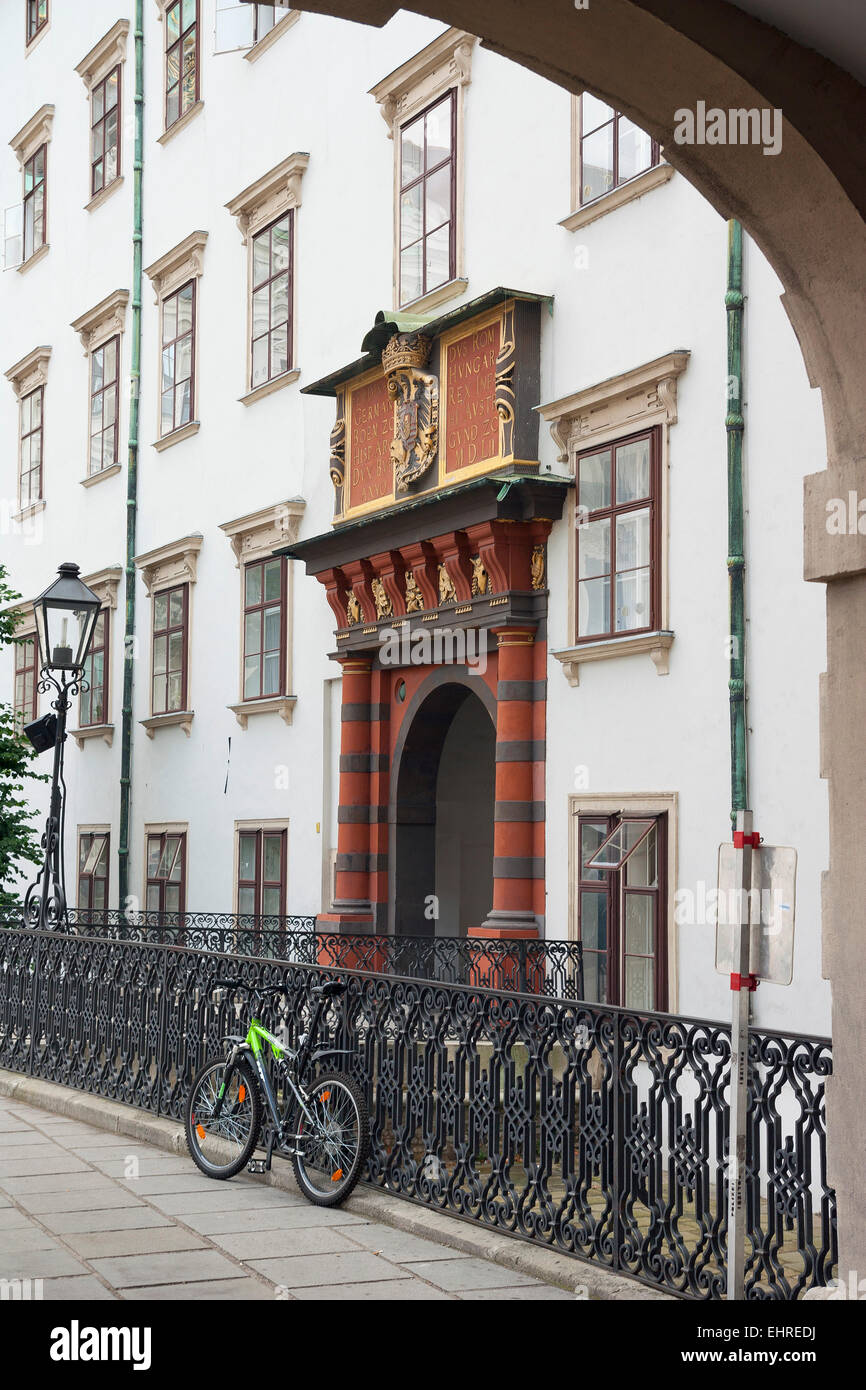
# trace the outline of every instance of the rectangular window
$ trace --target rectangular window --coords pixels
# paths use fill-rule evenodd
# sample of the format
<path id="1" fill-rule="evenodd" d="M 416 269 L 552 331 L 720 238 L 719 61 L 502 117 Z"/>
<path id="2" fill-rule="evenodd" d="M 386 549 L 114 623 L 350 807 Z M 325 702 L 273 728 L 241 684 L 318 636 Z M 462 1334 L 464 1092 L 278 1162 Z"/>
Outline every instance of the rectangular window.
<path id="1" fill-rule="evenodd" d="M 118 406 L 120 338 L 116 335 L 90 354 L 90 446 L 88 472 L 91 476 L 118 462 Z"/>
<path id="2" fill-rule="evenodd" d="M 108 905 L 109 853 L 109 833 L 82 833 L 79 837 L 78 888 L 78 909 L 85 911 L 105 910 Z"/>
<path id="3" fill-rule="evenodd" d="M 234 0 L 217 0 L 215 16 L 215 53 L 224 53 L 249 48 L 270 33 L 278 21 L 278 12 L 281 19 L 287 13 L 283 7 L 278 11 L 275 5 L 252 3 L 238 3 Z"/>
<path id="4" fill-rule="evenodd" d="M 164 437 L 193 420 L 194 404 L 195 296 L 195 281 L 191 280 L 162 301 L 162 357 L 160 437 Z"/>
<path id="5" fill-rule="evenodd" d="M 198 26 L 198 0 L 177 0 L 165 10 L 166 70 L 165 128 L 169 129 L 179 118 L 195 104 L 199 97 Z"/>
<path id="6" fill-rule="evenodd" d="M 407 304 L 456 277 L 456 90 L 452 89 L 400 129 L 400 204 L 399 208 L 400 304 Z"/>
<path id="7" fill-rule="evenodd" d="M 250 700 L 285 694 L 284 683 L 286 643 L 286 561 L 281 557 L 247 565 L 244 574 L 244 666 L 243 699 Z"/>
<path id="8" fill-rule="evenodd" d="M 252 7 L 254 11 L 254 42 L 257 42 L 273 29 L 277 21 L 277 9 L 276 5 L 255 3 Z"/>
<path id="9" fill-rule="evenodd" d="M 587 816 L 579 816 L 580 865 L 578 891 L 579 936 L 583 950 L 584 992 L 587 1001 L 615 1004 L 643 1011 L 667 1009 L 665 875 L 667 816 L 650 817 Z M 603 855 L 604 861 L 618 864 L 616 868 L 597 867 L 593 862 L 603 842 L 621 826 L 627 831 L 618 855 Z"/>
<path id="10" fill-rule="evenodd" d="M 286 830 L 260 830 L 238 831 L 238 890 L 237 897 L 239 914 L 271 917 L 285 915 L 286 891 Z"/>
<path id="11" fill-rule="evenodd" d="M 251 282 L 252 304 L 251 388 L 255 388 L 285 373 L 291 365 L 292 349 L 292 249 L 294 212 L 290 210 L 279 219 L 252 237 L 252 263 Z"/>
<path id="12" fill-rule="evenodd" d="M 120 173 L 120 95 L 121 69 L 119 64 L 107 77 L 93 87 L 91 93 L 91 196 L 95 195 L 114 181 Z"/>
<path id="13" fill-rule="evenodd" d="M 85 688 L 81 690 L 79 709 L 80 727 L 103 725 L 106 721 L 108 668 L 109 611 L 103 608 L 98 615 L 90 648 L 84 664 L 84 676 Z"/>
<path id="14" fill-rule="evenodd" d="M 21 420 L 19 502 L 22 508 L 42 498 L 43 472 L 43 423 L 44 387 L 41 386 L 21 399 Z"/>
<path id="15" fill-rule="evenodd" d="M 185 909 L 186 855 L 186 832 L 158 832 L 147 834 L 147 847 L 146 910 L 167 913 L 183 913 Z"/>
<path id="16" fill-rule="evenodd" d="M 49 5 L 48 0 L 26 0 L 26 40 L 28 44 L 32 41 L 48 22 L 49 14 Z"/>
<path id="17" fill-rule="evenodd" d="M 155 593 L 153 600 L 152 697 L 152 715 L 186 710 L 187 663 L 188 585 L 181 586 Z"/>
<path id="18" fill-rule="evenodd" d="M 577 641 L 583 641 L 656 629 L 660 589 L 659 430 L 655 429 L 577 456 Z"/>
<path id="19" fill-rule="evenodd" d="M 660 149 L 655 141 L 626 117 L 586 91 L 581 97 L 579 190 L 581 206 L 591 202 L 632 179 L 659 163 Z"/>
<path id="20" fill-rule="evenodd" d="M 14 644 L 14 706 L 16 721 L 20 728 L 37 718 L 37 645 L 35 636 L 17 639 Z"/>
<path id="21" fill-rule="evenodd" d="M 24 243 L 23 254 L 25 262 L 46 243 L 46 185 L 47 145 L 43 144 L 24 164 L 23 173 Z"/>

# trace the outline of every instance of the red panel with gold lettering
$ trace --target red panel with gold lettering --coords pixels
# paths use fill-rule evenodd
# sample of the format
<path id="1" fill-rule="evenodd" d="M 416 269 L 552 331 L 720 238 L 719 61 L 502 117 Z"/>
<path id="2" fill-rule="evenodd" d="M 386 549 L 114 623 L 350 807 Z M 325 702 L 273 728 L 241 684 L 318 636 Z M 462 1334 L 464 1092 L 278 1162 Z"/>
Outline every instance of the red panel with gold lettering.
<path id="1" fill-rule="evenodd" d="M 387 380 L 381 375 L 351 393 L 348 508 L 352 509 L 391 496 L 393 489 L 393 466 L 390 449 L 394 433 L 394 405 L 388 395 Z"/>
<path id="2" fill-rule="evenodd" d="M 500 323 L 496 321 L 454 340 L 444 349 L 446 356 L 446 427 L 444 472 L 450 474 L 497 457 L 499 452 L 499 423 L 495 403 L 495 386 L 496 364 L 500 341 Z"/>

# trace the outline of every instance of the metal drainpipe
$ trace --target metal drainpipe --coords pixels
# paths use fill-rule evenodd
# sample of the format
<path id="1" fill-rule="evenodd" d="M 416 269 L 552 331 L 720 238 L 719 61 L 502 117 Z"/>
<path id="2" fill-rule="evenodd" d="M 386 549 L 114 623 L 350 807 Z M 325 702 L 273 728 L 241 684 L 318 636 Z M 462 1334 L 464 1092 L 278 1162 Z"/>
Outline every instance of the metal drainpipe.
<path id="1" fill-rule="evenodd" d="M 730 700 L 731 821 L 736 822 L 737 811 L 746 810 L 748 805 L 748 785 L 745 677 L 745 629 L 744 578 L 745 564 L 743 478 L 742 349 L 744 306 L 743 283 L 743 235 L 741 223 L 731 219 L 728 223 L 728 269 L 725 301 L 727 316 L 727 411 L 726 417 L 728 490 L 728 553 L 730 632 L 729 696 Z"/>
<path id="2" fill-rule="evenodd" d="M 119 840 L 118 853 L 119 908 L 124 909 L 128 893 L 130 815 L 131 803 L 131 756 L 136 574 L 133 559 L 136 549 L 137 481 L 141 347 L 142 271 L 142 200 L 144 99 L 143 80 L 144 43 L 143 26 L 143 0 L 136 0 L 134 41 L 135 61 L 135 132 L 133 178 L 134 207 L 132 317 L 126 530 L 124 671 L 122 713 Z"/>

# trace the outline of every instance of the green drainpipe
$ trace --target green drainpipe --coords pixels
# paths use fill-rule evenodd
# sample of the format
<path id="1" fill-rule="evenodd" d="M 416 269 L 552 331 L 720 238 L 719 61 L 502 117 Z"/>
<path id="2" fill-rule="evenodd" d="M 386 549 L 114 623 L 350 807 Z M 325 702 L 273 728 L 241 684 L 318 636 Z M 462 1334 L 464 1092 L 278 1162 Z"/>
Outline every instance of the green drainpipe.
<path id="1" fill-rule="evenodd" d="M 737 811 L 747 809 L 748 803 L 745 667 L 744 573 L 745 569 L 743 479 L 742 351 L 744 306 L 743 283 L 743 235 L 741 223 L 731 219 L 728 224 L 728 271 L 725 301 L 727 316 L 727 408 L 726 420 L 728 487 L 728 552 L 730 636 L 729 698 L 730 702 L 731 796 L 731 818 L 735 823 Z"/>
<path id="2" fill-rule="evenodd" d="M 120 909 L 125 907 L 129 889 L 129 848 L 131 793 L 131 757 L 135 614 L 135 572 L 138 448 L 141 350 L 142 271 L 142 201 L 144 93 L 143 84 L 144 37 L 143 32 L 143 0 L 136 0 L 134 41 L 135 53 L 135 129 L 133 179 L 134 205 L 132 317 L 128 459 L 125 581 L 125 626 L 121 750 L 119 859 L 118 888 Z"/>

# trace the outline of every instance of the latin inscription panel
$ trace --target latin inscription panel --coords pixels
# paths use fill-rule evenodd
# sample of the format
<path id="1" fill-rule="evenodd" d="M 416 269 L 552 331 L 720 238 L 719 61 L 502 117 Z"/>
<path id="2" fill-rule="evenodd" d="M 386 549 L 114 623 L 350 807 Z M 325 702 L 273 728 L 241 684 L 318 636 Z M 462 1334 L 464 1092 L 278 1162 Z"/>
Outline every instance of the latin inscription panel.
<path id="1" fill-rule="evenodd" d="M 354 508 L 391 496 L 393 489 L 393 466 L 390 449 L 394 433 L 394 405 L 388 395 L 388 382 L 383 376 L 361 386 L 351 393 L 350 418 L 348 507 Z"/>
<path id="2" fill-rule="evenodd" d="M 498 320 L 453 341 L 446 347 L 446 406 L 445 473 L 450 474 L 497 457 L 499 450 L 499 422 L 494 400 L 497 356 L 500 344 L 500 325 Z"/>

